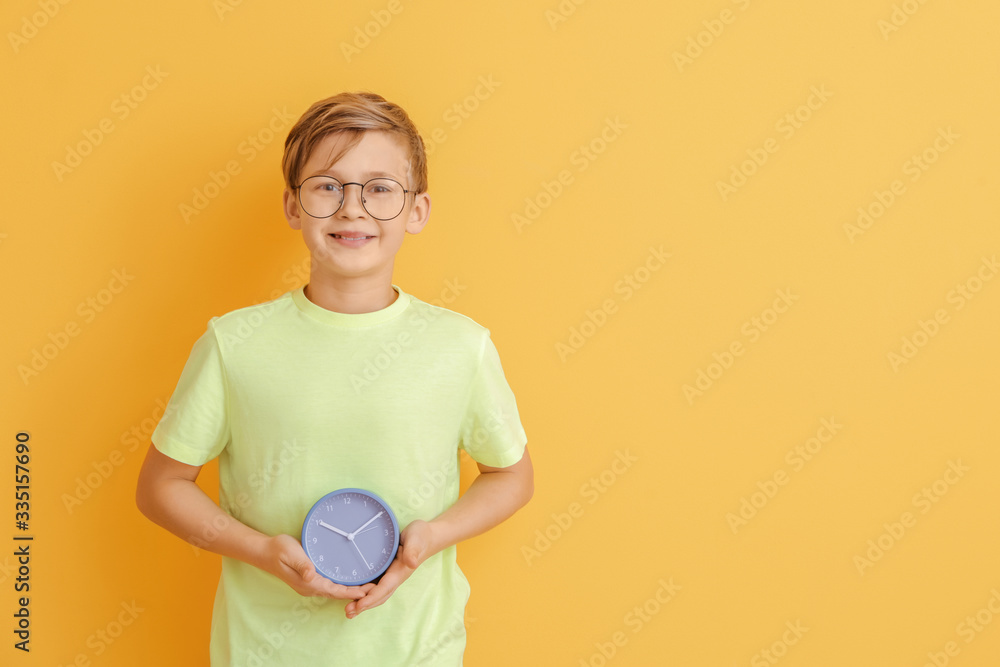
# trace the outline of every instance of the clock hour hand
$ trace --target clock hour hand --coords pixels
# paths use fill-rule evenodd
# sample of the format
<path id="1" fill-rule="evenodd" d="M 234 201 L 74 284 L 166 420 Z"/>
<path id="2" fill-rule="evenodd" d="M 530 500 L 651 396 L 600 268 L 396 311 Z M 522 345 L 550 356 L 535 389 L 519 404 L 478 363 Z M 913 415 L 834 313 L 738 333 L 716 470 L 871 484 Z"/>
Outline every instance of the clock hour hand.
<path id="1" fill-rule="evenodd" d="M 351 535 L 325 522 L 320 519 L 319 525 L 328 529 L 349 539 L 353 542 L 353 539 Z"/>

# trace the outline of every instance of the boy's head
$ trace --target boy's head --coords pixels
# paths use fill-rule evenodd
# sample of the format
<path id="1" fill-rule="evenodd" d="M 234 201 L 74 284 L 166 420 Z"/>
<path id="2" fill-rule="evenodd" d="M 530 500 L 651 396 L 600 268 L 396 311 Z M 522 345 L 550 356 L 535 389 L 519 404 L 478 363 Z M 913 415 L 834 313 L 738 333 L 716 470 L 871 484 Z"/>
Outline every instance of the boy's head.
<path id="1" fill-rule="evenodd" d="M 282 166 L 285 180 L 284 213 L 292 229 L 300 230 L 313 258 L 310 282 L 334 284 L 344 280 L 361 281 L 388 289 L 392 278 L 393 262 L 406 233 L 419 234 L 428 220 L 431 205 L 427 187 L 426 153 L 419 133 L 404 110 L 372 92 L 342 93 L 313 104 L 292 127 L 286 140 Z"/>
<path id="2" fill-rule="evenodd" d="M 334 163 L 344 154 L 359 143 L 365 131 L 380 130 L 391 134 L 400 142 L 409 158 L 409 189 L 419 194 L 427 191 L 428 185 L 425 147 L 417 129 L 404 109 L 372 92 L 345 92 L 314 103 L 293 126 L 286 139 L 282 166 L 286 187 L 290 190 L 301 184 L 303 167 L 318 144 L 330 134 L 341 132 L 348 138 L 329 162 Z"/>

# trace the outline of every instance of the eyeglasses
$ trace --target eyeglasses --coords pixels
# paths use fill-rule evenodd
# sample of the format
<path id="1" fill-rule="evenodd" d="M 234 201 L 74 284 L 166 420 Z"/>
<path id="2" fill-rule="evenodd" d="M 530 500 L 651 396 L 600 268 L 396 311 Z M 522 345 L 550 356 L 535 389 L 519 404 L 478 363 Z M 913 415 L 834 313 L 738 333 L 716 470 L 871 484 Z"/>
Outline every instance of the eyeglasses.
<path id="1" fill-rule="evenodd" d="M 361 201 L 364 210 L 375 219 L 382 221 L 393 219 L 401 213 L 405 203 L 405 196 L 412 190 L 407 190 L 398 182 L 389 178 L 374 178 L 364 183 L 342 183 L 329 176 L 318 175 L 307 178 L 297 187 L 299 204 L 308 215 L 314 218 L 324 218 L 331 217 L 340 210 L 344 201 L 344 191 L 347 185 L 356 185 L 362 188 Z"/>

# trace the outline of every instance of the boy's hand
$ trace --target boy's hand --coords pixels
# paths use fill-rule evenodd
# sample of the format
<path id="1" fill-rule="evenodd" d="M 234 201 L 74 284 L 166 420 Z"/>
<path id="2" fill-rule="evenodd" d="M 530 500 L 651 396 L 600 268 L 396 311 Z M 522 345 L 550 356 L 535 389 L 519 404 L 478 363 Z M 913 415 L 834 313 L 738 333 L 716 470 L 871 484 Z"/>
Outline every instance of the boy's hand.
<path id="1" fill-rule="evenodd" d="M 269 538 L 263 548 L 260 567 L 283 581 L 299 594 L 305 596 L 319 596 L 338 599 L 348 599 L 355 600 L 363 597 L 376 586 L 370 583 L 362 586 L 345 586 L 337 584 L 319 574 L 306 554 L 299 541 L 291 535 L 281 534 Z"/>
<path id="2" fill-rule="evenodd" d="M 423 561 L 433 554 L 432 548 L 433 538 L 431 524 L 422 520 L 414 520 L 400 533 L 400 544 L 395 558 L 378 583 L 363 596 L 347 604 L 345 610 L 347 618 L 353 618 L 363 611 L 379 606 L 389 598 L 392 594 L 412 573 Z"/>

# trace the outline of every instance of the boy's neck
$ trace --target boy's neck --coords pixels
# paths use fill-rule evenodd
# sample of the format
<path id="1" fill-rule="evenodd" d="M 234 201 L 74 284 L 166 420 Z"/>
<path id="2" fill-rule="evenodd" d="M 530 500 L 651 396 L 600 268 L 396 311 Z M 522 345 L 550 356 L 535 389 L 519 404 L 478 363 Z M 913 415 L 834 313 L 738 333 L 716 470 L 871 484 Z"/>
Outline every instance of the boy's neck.
<path id="1" fill-rule="evenodd" d="M 326 284 L 311 278 L 309 283 L 304 287 L 304 295 L 313 303 L 327 310 L 348 314 L 356 314 L 373 312 L 381 310 L 392 304 L 399 296 L 391 284 L 360 288 L 353 286 L 346 287 Z"/>

